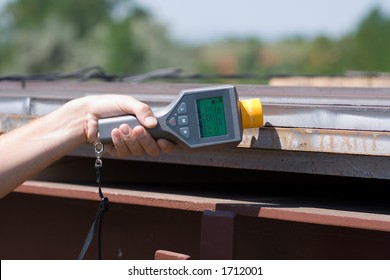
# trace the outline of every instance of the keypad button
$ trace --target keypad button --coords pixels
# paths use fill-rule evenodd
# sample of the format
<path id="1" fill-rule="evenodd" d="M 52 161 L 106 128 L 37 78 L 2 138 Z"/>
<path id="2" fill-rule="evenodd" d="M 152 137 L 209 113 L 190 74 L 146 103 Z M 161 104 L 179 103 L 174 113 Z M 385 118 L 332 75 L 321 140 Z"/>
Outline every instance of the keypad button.
<path id="1" fill-rule="evenodd" d="M 185 138 L 189 139 L 190 137 L 190 132 L 189 127 L 182 127 L 180 128 L 180 132 Z"/>
<path id="2" fill-rule="evenodd" d="M 188 116 L 180 116 L 179 115 L 178 120 L 180 126 L 187 125 L 188 125 L 189 121 L 188 120 Z"/>
<path id="3" fill-rule="evenodd" d="M 168 121 L 169 124 L 174 127 L 176 126 L 176 118 L 175 117 L 171 117 Z"/>
<path id="4" fill-rule="evenodd" d="M 187 113 L 187 107 L 185 102 L 182 102 L 179 106 L 177 110 L 178 115 L 179 114 L 183 114 Z"/>

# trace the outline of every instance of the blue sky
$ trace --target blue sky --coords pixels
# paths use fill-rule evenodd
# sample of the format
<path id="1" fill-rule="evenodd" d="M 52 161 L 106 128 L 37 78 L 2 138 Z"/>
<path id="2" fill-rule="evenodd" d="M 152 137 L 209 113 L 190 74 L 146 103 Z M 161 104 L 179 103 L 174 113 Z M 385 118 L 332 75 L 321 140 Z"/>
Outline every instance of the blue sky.
<path id="1" fill-rule="evenodd" d="M 322 34 L 334 37 L 338 37 L 354 30 L 361 19 L 375 6 L 381 7 L 386 14 L 390 15 L 390 0 L 297 0 L 293 1 L 285 0 L 242 0 L 238 1 L 212 0 L 136 0 L 140 5 L 149 9 L 159 22 L 166 24 L 173 38 L 186 42 L 195 43 L 200 43 L 228 36 L 255 36 L 268 40 L 275 40 L 285 36 L 297 35 L 312 36 Z"/>

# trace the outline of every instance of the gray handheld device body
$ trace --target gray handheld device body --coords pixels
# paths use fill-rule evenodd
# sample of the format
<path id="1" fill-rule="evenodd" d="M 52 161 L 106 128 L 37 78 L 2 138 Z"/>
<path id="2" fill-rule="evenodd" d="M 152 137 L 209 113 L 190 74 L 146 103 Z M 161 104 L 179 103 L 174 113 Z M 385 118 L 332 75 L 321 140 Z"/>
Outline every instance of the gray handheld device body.
<path id="1" fill-rule="evenodd" d="M 176 143 L 185 148 L 200 148 L 212 146 L 225 147 L 235 147 L 242 141 L 242 131 L 241 108 L 236 89 L 234 86 L 228 85 L 185 90 L 181 91 L 179 95 L 167 106 L 154 112 L 158 122 L 157 126 L 151 129 L 147 129 L 154 139 L 167 139 Z M 129 115 L 116 117 L 106 118 L 98 120 L 99 134 L 99 138 L 102 143 L 112 143 L 111 132 L 114 128 L 118 128 L 122 124 L 126 123 L 133 128 L 140 125 L 136 117 Z"/>

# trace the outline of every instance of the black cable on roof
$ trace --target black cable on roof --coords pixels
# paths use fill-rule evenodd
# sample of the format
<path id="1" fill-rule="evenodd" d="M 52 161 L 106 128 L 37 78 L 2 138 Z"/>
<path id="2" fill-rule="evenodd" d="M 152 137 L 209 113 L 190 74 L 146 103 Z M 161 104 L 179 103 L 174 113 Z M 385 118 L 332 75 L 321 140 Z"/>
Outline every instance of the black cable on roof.
<path id="1" fill-rule="evenodd" d="M 48 81 L 71 80 L 88 81 L 86 80 L 96 79 L 109 82 L 113 82 L 117 81 L 124 82 L 141 82 L 149 80 L 163 79 L 180 80 L 199 80 L 222 79 L 238 79 L 267 80 L 272 78 L 283 77 L 349 77 L 353 76 L 376 77 L 390 76 L 390 73 L 358 71 L 349 71 L 342 75 L 337 74 L 332 75 L 305 74 L 301 75 L 284 73 L 270 74 L 240 73 L 227 74 L 215 73 L 184 73 L 178 68 L 173 68 L 161 69 L 141 74 L 107 74 L 102 67 L 94 65 L 92 66 L 84 67 L 74 72 L 64 73 L 23 74 L 10 75 L 0 76 L 0 81 L 19 81 L 23 82 L 30 81 Z"/>

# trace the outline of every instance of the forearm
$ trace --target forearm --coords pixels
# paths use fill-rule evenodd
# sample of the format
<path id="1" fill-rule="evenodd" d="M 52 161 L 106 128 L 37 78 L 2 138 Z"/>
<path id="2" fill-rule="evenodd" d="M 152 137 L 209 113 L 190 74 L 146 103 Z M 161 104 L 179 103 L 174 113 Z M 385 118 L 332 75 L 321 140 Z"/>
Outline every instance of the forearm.
<path id="1" fill-rule="evenodd" d="M 66 105 L 48 115 L 44 116 L 32 121 L 21 129 L 16 129 L 0 137 L 0 149 L 3 157 L 7 164 L 0 164 L 0 197 L 4 196 L 26 180 L 30 178 L 46 167 L 72 150 L 86 142 L 85 130 L 88 115 L 86 105 L 82 103 L 74 103 L 73 101 L 72 105 Z"/>
<path id="2" fill-rule="evenodd" d="M 112 137 L 113 143 L 105 146 L 107 152 L 115 156 L 143 155 L 145 153 L 156 157 L 161 151 L 170 152 L 175 148 L 174 143 L 161 138 L 157 143 L 146 130 L 145 127 L 152 128 L 158 124 L 149 106 L 129 96 L 121 95 L 103 95 L 101 96 L 88 96 L 72 100 L 57 110 L 50 113 L 0 137 L 0 149 L 3 161 L 0 165 L 0 199 L 22 183 L 77 147 L 85 143 L 93 143 L 97 140 L 98 120 L 102 118 L 127 114 L 135 115 L 142 125 L 132 129 L 127 125 L 123 124 L 112 131 Z"/>

